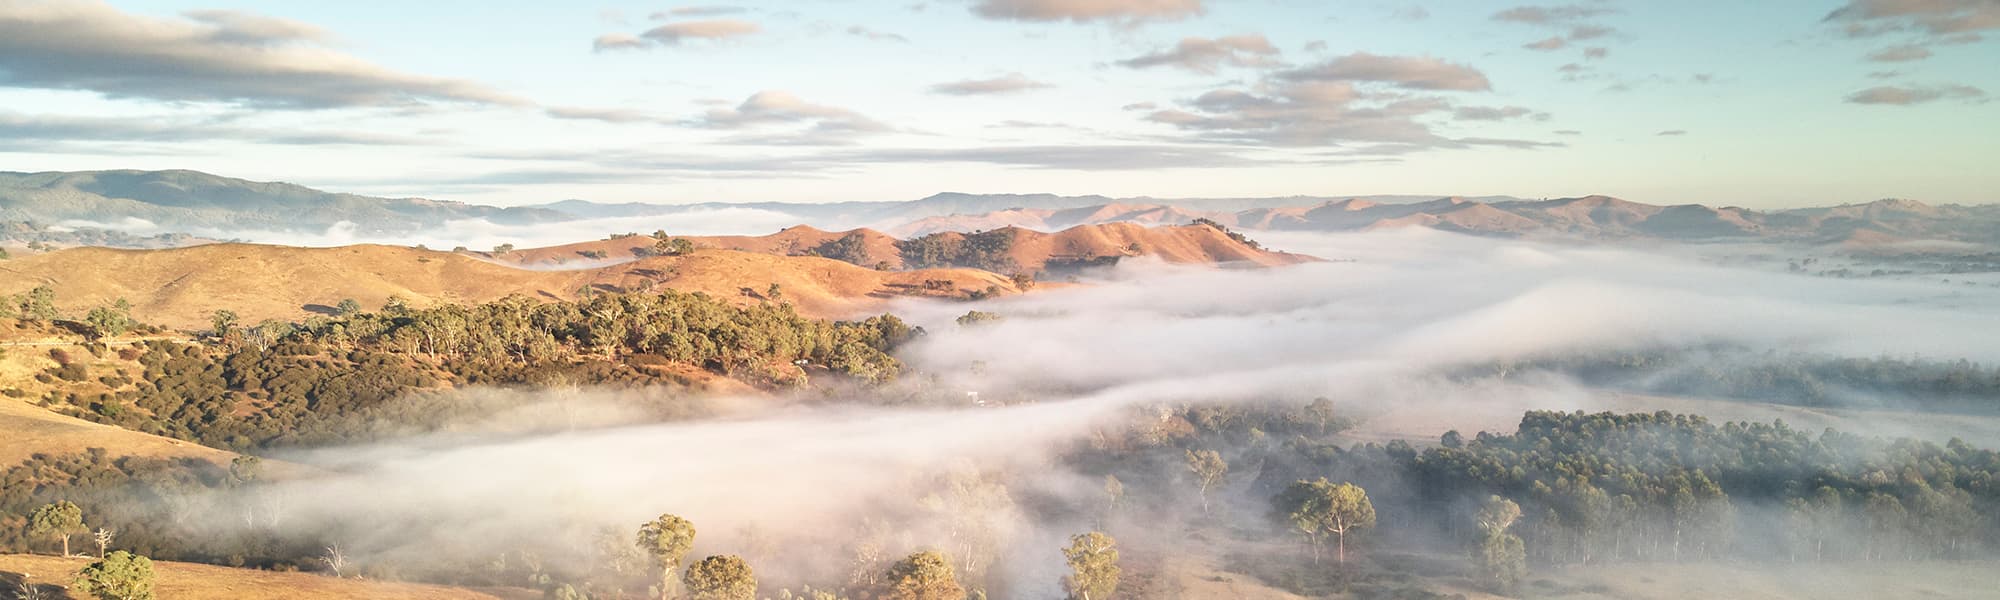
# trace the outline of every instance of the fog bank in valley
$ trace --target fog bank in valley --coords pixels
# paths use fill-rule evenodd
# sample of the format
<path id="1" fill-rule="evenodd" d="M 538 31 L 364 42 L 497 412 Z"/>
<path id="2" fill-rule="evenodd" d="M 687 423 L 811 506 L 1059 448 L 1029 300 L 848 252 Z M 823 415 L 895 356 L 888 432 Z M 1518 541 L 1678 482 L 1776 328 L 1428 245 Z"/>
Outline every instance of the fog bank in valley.
<path id="1" fill-rule="evenodd" d="M 894 557 L 919 547 L 968 547 L 975 534 L 998 548 L 996 577 L 1036 596 L 1051 596 L 1061 567 L 1058 540 L 1092 526 L 1086 508 L 1097 501 L 1099 482 L 1073 473 L 1058 458 L 1102 429 L 1127 427 L 1147 408 L 1205 402 L 1298 405 L 1323 396 L 1357 417 L 1393 419 L 1397 429 L 1431 440 L 1457 415 L 1514 415 L 1525 409 L 1641 410 L 1559 373 L 1494 368 L 1538 357 L 1718 345 L 1760 352 L 1866 357 L 1885 355 L 2000 361 L 2000 299 L 1992 292 L 1904 282 L 1834 280 L 1718 266 L 1695 250 L 1583 247 L 1502 241 L 1414 230 L 1350 235 L 1267 235 L 1267 246 L 1319 255 L 1329 261 L 1280 269 L 1212 269 L 1129 261 L 1073 285 L 973 304 L 908 300 L 893 309 L 930 332 L 899 352 L 911 368 L 896 385 L 833 404 L 815 395 L 743 402 L 708 419 L 658 424 L 620 411 L 617 400 L 588 393 L 546 399 L 548 412 L 524 412 L 541 425 L 492 435 L 457 433 L 290 457 L 330 468 L 329 474 L 260 490 L 283 501 L 284 527 L 333 532 L 358 556 L 475 561 L 498 544 L 542 545 L 551 555 L 581 547 L 601 528 L 622 534 L 663 511 L 686 516 L 702 528 L 695 555 L 742 552 L 784 577 L 831 582 L 846 572 L 838 548 L 876 537 Z M 1000 321 L 961 325 L 954 320 L 972 308 L 1004 316 Z M 1005 480 L 1009 491 L 994 499 L 966 481 Z M 950 398 L 921 408 L 897 408 L 895 397 Z M 1871 431 L 1856 419 L 1841 426 L 1861 433 L 1926 434 L 1912 429 Z M 537 415 L 601 415 L 579 422 Z"/>

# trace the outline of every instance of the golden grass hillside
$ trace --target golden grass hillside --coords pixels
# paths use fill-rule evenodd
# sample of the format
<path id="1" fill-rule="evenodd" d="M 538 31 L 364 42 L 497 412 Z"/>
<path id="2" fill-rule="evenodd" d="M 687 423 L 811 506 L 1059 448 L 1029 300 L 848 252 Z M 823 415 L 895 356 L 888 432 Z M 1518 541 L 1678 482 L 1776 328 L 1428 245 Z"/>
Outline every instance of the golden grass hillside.
<path id="1" fill-rule="evenodd" d="M 1265 266 L 1292 264 L 1313 260 L 1307 256 L 1262 250 L 1240 242 L 1211 227 L 1192 225 L 1150 227 L 1136 223 L 1086 224 L 1051 233 L 1009 226 L 996 230 L 1013 238 L 1009 255 L 1023 271 L 1041 271 L 1052 259 L 1112 256 L 1152 256 L 1171 263 L 1192 264 L 1238 263 Z M 892 236 L 870 229 L 830 232 L 801 225 L 766 236 L 682 236 L 698 247 L 798 257 L 852 235 L 859 239 L 865 265 L 901 269 L 906 263 Z M 642 235 L 507 252 L 493 258 L 504 262 L 542 267 L 632 258 L 656 243 L 651 236 Z M 961 233 L 941 233 L 948 237 L 963 237 Z"/>
<path id="2" fill-rule="evenodd" d="M 155 597 L 165 600 L 501 600 L 497 595 L 442 586 L 343 579 L 320 574 L 253 570 L 187 563 L 155 561 Z M 0 578 L 11 586 L 24 575 L 34 584 L 66 586 L 77 571 L 92 563 L 94 559 L 15 554 L 0 556 Z M 53 595 L 49 600 L 87 600 L 87 595 L 69 593 Z"/>
<path id="3" fill-rule="evenodd" d="M 219 465 L 227 465 L 237 454 L 192 443 L 91 422 L 60 414 L 17 400 L 0 398 L 0 432 L 5 432 L 4 440 L 0 440 L 0 468 L 16 465 L 36 454 L 58 456 L 82 453 L 91 448 L 102 448 L 111 457 L 137 456 L 151 458 L 193 458 L 207 460 Z"/>
<path id="4" fill-rule="evenodd" d="M 514 294 L 548 300 L 573 299 L 583 290 L 624 291 L 662 287 L 701 292 L 747 304 L 765 300 L 760 296 L 774 283 L 803 314 L 842 319 L 885 309 L 887 300 L 899 296 L 961 297 L 995 288 L 1001 293 L 1019 292 L 1006 278 L 979 270 L 955 269 L 884 272 L 827 259 L 705 249 L 686 256 L 659 257 L 576 270 L 534 270 L 501 264 L 466 254 L 377 245 L 313 248 L 244 244 L 217 244 L 164 250 L 69 249 L 0 263 L 0 295 L 20 293 L 42 284 L 55 289 L 58 309 L 72 318 L 122 297 L 133 303 L 133 314 L 139 321 L 190 330 L 208 329 L 211 314 L 222 308 L 236 312 L 244 324 L 266 319 L 296 320 L 330 312 L 341 300 L 350 298 L 373 310 L 394 295 L 416 306 L 491 301 Z"/>

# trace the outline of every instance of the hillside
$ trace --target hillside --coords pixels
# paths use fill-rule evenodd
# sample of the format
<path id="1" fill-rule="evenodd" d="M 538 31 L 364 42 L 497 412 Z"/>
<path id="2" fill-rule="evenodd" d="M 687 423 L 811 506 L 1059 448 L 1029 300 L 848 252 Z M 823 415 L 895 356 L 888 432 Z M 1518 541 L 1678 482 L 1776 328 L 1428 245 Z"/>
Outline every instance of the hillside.
<path id="1" fill-rule="evenodd" d="M 779 284 L 786 299 L 808 316 L 843 318 L 882 310 L 888 298 L 912 295 L 961 297 L 993 288 L 1004 294 L 1018 291 L 1003 276 L 963 269 L 883 272 L 828 259 L 705 249 L 688 256 L 658 257 L 575 270 L 527 270 L 464 254 L 375 245 L 328 248 L 305 248 L 243 244 L 216 244 L 163 250 L 70 249 L 0 262 L 0 294 L 20 293 L 42 284 L 55 289 L 58 309 L 73 316 L 125 297 L 140 321 L 193 330 L 207 329 L 214 310 L 234 310 L 245 324 L 267 319 L 301 320 L 316 314 L 329 314 L 341 300 L 351 298 L 372 309 L 394 296 L 420 307 L 444 302 L 471 303 L 518 295 L 544 299 L 572 299 L 585 289 L 616 291 L 662 286 L 706 293 L 740 303 L 755 303 L 772 283 Z"/>
<path id="2" fill-rule="evenodd" d="M 1148 227 L 1129 222 L 1077 226 L 1050 233 L 1022 227 L 1003 227 L 976 235 L 1003 247 L 1004 260 L 968 260 L 961 257 L 928 260 L 908 255 L 925 236 L 899 239 L 871 229 L 831 232 L 800 225 L 766 236 L 686 236 L 696 247 L 785 256 L 822 256 L 881 270 L 903 269 L 912 265 L 973 267 L 1004 273 L 1046 271 L 1050 265 L 1114 260 L 1145 255 L 1178 264 L 1239 264 L 1273 266 L 1309 261 L 1310 257 L 1264 250 L 1231 238 L 1225 233 L 1209 227 L 1183 225 Z M 505 262 L 537 268 L 595 264 L 647 255 L 657 241 L 651 236 L 630 236 L 557 246 L 513 251 L 494 258 Z M 926 234 L 931 241 L 961 246 L 969 236 L 955 231 Z"/>
<path id="3" fill-rule="evenodd" d="M 443 586 L 344 579 L 314 573 L 278 572 L 154 560 L 155 597 L 165 600 L 346 600 L 361 598 L 373 600 L 499 600 L 495 595 Z M 66 586 L 77 571 L 95 561 L 88 558 L 66 558 L 51 556 L 13 554 L 0 556 L 0 580 L 7 582 L 9 592 L 24 574 L 36 584 Z M 84 600 L 85 596 L 74 594 L 50 595 L 49 600 Z"/>
<path id="4" fill-rule="evenodd" d="M 378 234 L 413 231 L 458 219 L 482 219 L 500 223 L 534 223 L 568 219 L 564 213 L 535 208 L 503 208 L 417 198 L 385 198 L 326 192 L 288 183 L 246 181 L 191 171 L 120 171 L 0 173 L 0 221 L 20 221 L 71 226 L 95 224 L 139 229 L 143 233 L 225 233 L 236 230 L 321 233 L 341 222 L 351 224 L 359 233 Z"/>
<path id="5" fill-rule="evenodd" d="M 1691 204 L 1666 206 L 1639 203 L 1602 195 L 1534 201 L 1514 200 L 1492 202 L 1458 197 L 1390 204 L 1354 198 L 1298 206 L 1262 207 L 1233 212 L 1191 211 L 1176 205 L 1110 204 L 1059 211 L 1018 209 L 925 218 L 894 229 L 899 232 L 975 231 L 998 226 L 1015 226 L 1046 230 L 1106 223 L 1141 223 L 1168 217 L 1201 217 L 1247 230 L 1340 232 L 1415 227 L 1506 237 L 1560 237 L 1590 239 L 1755 240 L 1857 245 L 1877 245 L 1922 240 L 1942 240 L 1987 244 L 2000 243 L 2000 206 L 1932 206 L 1911 200 L 1891 199 L 1861 204 L 1769 211 Z"/>

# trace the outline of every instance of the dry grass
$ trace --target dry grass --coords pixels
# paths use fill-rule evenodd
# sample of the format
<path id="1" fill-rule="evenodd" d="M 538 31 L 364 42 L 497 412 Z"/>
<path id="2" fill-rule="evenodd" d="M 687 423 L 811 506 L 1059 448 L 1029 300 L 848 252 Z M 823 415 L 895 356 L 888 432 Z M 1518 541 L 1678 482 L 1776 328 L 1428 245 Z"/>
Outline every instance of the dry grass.
<path id="1" fill-rule="evenodd" d="M 36 454 L 62 455 L 80 453 L 90 448 L 103 448 L 112 456 L 136 456 L 160 458 L 190 457 L 209 460 L 225 466 L 236 454 L 191 443 L 90 422 L 60 414 L 16 400 L 0 398 L 0 432 L 5 432 L 4 441 L 0 441 L 0 467 L 15 465 Z"/>
<path id="2" fill-rule="evenodd" d="M 1986 561 L 1823 565 L 1794 565 L 1650 564 L 1576 568 L 1556 572 L 1531 574 L 1530 581 L 1547 579 L 1552 585 L 1528 585 L 1534 597 L 1577 599 L 1665 600 L 1688 598 L 1728 598 L 1742 600 L 1818 600 L 1822 599 L 1895 600 L 1989 599 L 2000 596 L 2000 564 Z"/>
<path id="3" fill-rule="evenodd" d="M 497 600 L 497 596 L 463 589 L 428 585 L 341 579 L 311 573 L 286 573 L 173 562 L 155 561 L 155 597 L 165 600 L 348 600 L 357 599 L 386 600 Z M 17 581 L 19 576 L 26 575 L 35 583 L 66 585 L 78 570 L 91 563 L 93 559 L 30 555 L 0 555 L 0 572 L 9 581 Z M 72 594 L 56 597 L 74 600 L 83 600 L 87 596 Z"/>
<path id="4" fill-rule="evenodd" d="M 463 254 L 374 245 L 333 248 L 304 248 L 243 244 L 216 244 L 164 250 L 71 249 L 0 263 L 0 294 L 20 293 L 43 283 L 54 287 L 61 311 L 74 316 L 122 297 L 134 303 L 134 316 L 142 321 L 188 330 L 206 329 L 214 310 L 234 310 L 245 324 L 265 319 L 302 320 L 351 298 L 372 309 L 395 295 L 418 307 L 441 303 L 485 302 L 516 294 L 546 300 L 571 299 L 587 288 L 610 291 L 660 286 L 706 293 L 746 304 L 763 301 L 756 296 L 777 282 L 801 312 L 815 317 L 846 318 L 882 310 L 890 297 L 924 294 L 921 283 L 928 280 L 952 281 L 952 291 L 938 294 L 958 297 L 996 285 L 1005 293 L 1017 292 L 1002 276 L 963 269 L 883 272 L 826 259 L 712 250 L 679 257 L 660 257 L 588 269 L 556 271 L 522 269 Z"/>

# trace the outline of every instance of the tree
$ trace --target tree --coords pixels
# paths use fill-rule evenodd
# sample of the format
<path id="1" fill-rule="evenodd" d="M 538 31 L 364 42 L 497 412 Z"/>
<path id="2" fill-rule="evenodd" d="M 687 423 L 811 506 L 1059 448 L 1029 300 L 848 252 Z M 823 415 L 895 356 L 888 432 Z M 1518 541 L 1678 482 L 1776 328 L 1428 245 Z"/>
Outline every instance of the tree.
<path id="1" fill-rule="evenodd" d="M 60 501 L 34 509 L 29 518 L 29 531 L 31 535 L 48 536 L 61 540 L 63 556 L 71 556 L 69 541 L 72 535 L 87 531 L 84 524 L 81 509 L 75 504 L 68 501 Z"/>
<path id="2" fill-rule="evenodd" d="M 109 546 L 115 538 L 115 532 L 111 529 L 99 527 L 93 534 L 93 538 L 99 548 L 99 559 L 107 558 L 107 552 Z"/>
<path id="3" fill-rule="evenodd" d="M 656 519 L 642 526 L 637 534 L 637 546 L 653 559 L 661 577 L 660 592 L 663 598 L 668 597 L 676 580 L 675 574 L 687 553 L 691 550 L 697 532 L 690 521 L 672 514 L 663 514 Z"/>
<path id="4" fill-rule="evenodd" d="M 130 315 L 130 303 L 123 298 L 119 298 L 114 305 L 93 308 L 86 316 L 85 323 L 91 327 L 93 337 L 100 339 L 121 335 L 131 328 L 132 321 Z"/>
<path id="5" fill-rule="evenodd" d="M 347 298 L 340 301 L 335 307 L 336 315 L 344 317 L 355 315 L 363 311 L 362 307 L 358 301 L 352 298 Z"/>
<path id="6" fill-rule="evenodd" d="M 42 285 L 34 288 L 21 297 L 19 313 L 21 319 L 32 321 L 47 321 L 55 319 L 59 314 L 54 305 L 55 295 L 54 289 L 46 285 Z"/>
<path id="7" fill-rule="evenodd" d="M 704 558 L 689 567 L 684 576 L 684 582 L 693 600 L 756 600 L 757 583 L 753 571 L 745 560 L 736 555 L 723 555 Z"/>
<path id="8" fill-rule="evenodd" d="M 1091 532 L 1072 536 L 1070 545 L 1062 550 L 1072 574 L 1064 578 L 1063 585 L 1072 600 L 1105 600 L 1111 598 L 1119 582 L 1121 570 L 1118 565 L 1119 555 L 1113 538 L 1101 532 Z"/>
<path id="9" fill-rule="evenodd" d="M 1345 542 L 1348 535 L 1374 526 L 1377 517 L 1364 489 L 1350 483 L 1333 483 L 1324 478 L 1310 481 L 1299 480 L 1289 486 L 1273 499 L 1273 516 L 1307 538 L 1312 548 L 1315 565 L 1319 560 L 1320 540 L 1327 534 L 1335 535 L 1337 542 L 1337 558 L 1340 563 L 1345 563 Z"/>
<path id="10" fill-rule="evenodd" d="M 228 471 L 228 477 L 227 482 L 230 487 L 241 487 L 257 480 L 261 473 L 261 460 L 258 456 L 246 455 L 240 455 L 232 459 Z"/>
<path id="11" fill-rule="evenodd" d="M 219 338 L 226 337 L 239 321 L 238 315 L 230 310 L 222 309 L 214 312 L 211 317 L 212 329 L 214 335 Z"/>
<path id="12" fill-rule="evenodd" d="M 1104 491 L 1107 497 L 1106 513 L 1115 512 L 1122 502 L 1126 494 L 1125 486 L 1115 475 L 1107 474 L 1105 478 Z"/>
<path id="13" fill-rule="evenodd" d="M 337 543 L 325 547 L 318 561 L 332 571 L 335 578 L 341 578 L 349 562 L 347 556 Z"/>
<path id="14" fill-rule="evenodd" d="M 1210 450 L 1196 451 L 1187 449 L 1186 454 L 1187 466 L 1194 476 L 1204 513 L 1209 511 L 1208 491 L 1223 479 L 1228 471 L 1228 465 L 1216 451 Z"/>
<path id="15" fill-rule="evenodd" d="M 82 569 L 74 582 L 75 588 L 90 594 L 101 600 L 153 600 L 154 573 L 151 559 L 120 550 Z"/>
<path id="16" fill-rule="evenodd" d="M 1473 558 L 1483 580 L 1497 591 L 1506 592 L 1513 590 L 1526 575 L 1525 545 L 1520 537 L 1507 531 L 1521 516 L 1521 509 L 1515 502 L 1496 495 L 1490 497 L 1482 506 L 1477 516 L 1477 524 L 1481 531 L 1480 537 L 1473 551 Z"/>
<path id="17" fill-rule="evenodd" d="M 956 323 L 962 327 L 966 327 L 991 323 L 997 323 L 1004 320 L 1003 316 L 996 313 L 974 310 L 957 318 Z"/>
<path id="18" fill-rule="evenodd" d="M 967 594 L 958 582 L 950 563 L 941 553 L 934 551 L 924 551 L 911 555 L 896 563 L 889 569 L 888 578 L 891 588 L 885 598 L 889 600 L 963 600 Z"/>
<path id="19" fill-rule="evenodd" d="M 1336 417 L 1337 412 L 1332 401 L 1325 397 L 1317 397 L 1305 407 L 1305 412 L 1317 426 L 1318 432 L 1322 435 L 1326 434 L 1329 427 Z"/>
<path id="20" fill-rule="evenodd" d="M 492 251 L 492 254 L 497 255 L 503 255 L 512 252 L 516 247 L 510 243 L 504 243 L 495 246 Z"/>
<path id="21" fill-rule="evenodd" d="M 692 253 L 695 249 L 693 242 L 684 238 L 675 238 L 665 237 L 662 232 L 656 232 L 654 245 L 652 251 L 655 255 L 668 256 L 677 256 Z"/>

